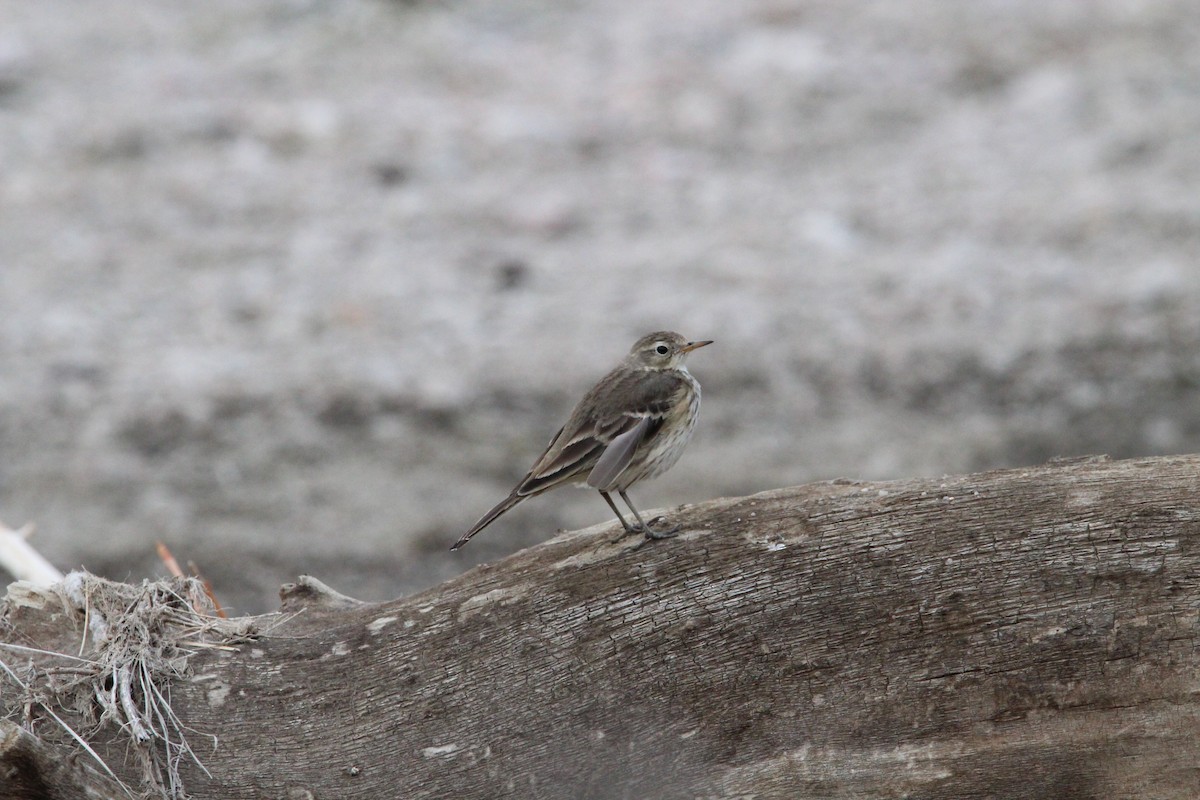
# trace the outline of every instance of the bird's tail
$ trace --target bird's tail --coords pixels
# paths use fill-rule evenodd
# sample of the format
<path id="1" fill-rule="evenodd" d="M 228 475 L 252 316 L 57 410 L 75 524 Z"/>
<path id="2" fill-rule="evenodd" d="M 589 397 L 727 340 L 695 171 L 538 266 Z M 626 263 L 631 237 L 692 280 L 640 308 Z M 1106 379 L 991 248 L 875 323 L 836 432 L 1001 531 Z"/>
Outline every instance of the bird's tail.
<path id="1" fill-rule="evenodd" d="M 529 495 L 519 495 L 515 491 L 495 506 L 479 519 L 449 550 L 454 551 L 462 547 L 474 536 Z"/>

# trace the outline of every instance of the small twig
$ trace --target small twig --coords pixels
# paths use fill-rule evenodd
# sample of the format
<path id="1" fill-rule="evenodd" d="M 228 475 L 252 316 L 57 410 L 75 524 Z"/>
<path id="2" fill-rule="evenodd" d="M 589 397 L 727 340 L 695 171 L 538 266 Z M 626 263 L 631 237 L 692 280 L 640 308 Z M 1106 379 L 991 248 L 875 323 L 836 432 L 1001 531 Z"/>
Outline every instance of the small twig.
<path id="1" fill-rule="evenodd" d="M 188 565 L 194 577 L 200 580 L 205 593 L 212 604 L 216 616 L 223 619 L 228 619 L 228 615 L 215 595 L 212 584 L 199 570 L 195 562 L 189 560 Z"/>
<path id="2" fill-rule="evenodd" d="M 240 650 L 239 646 L 217 644 L 198 640 L 181 639 L 178 644 L 182 647 L 197 649 L 211 649 L 220 650 L 226 652 L 236 652 Z"/>
<path id="3" fill-rule="evenodd" d="M 115 670 L 120 693 L 121 706 L 125 713 L 126 718 L 136 738 L 141 742 L 149 741 L 154 735 L 146 729 L 139 710 L 132 696 L 132 677 L 127 665 L 123 664 Z"/>
<path id="4" fill-rule="evenodd" d="M 88 633 L 91 629 L 91 605 L 89 600 L 85 594 L 84 598 L 84 624 L 82 628 L 82 633 L 78 653 L 80 659 L 86 647 L 88 637 Z M 93 640 L 95 643 L 95 638 L 93 635 Z"/>
<path id="5" fill-rule="evenodd" d="M 183 577 L 185 576 L 177 561 L 166 545 L 161 541 L 156 541 L 156 549 L 158 554 L 170 574 L 175 577 Z"/>
<path id="6" fill-rule="evenodd" d="M 95 661 L 62 653 L 35 648 L 8 642 L 0 642 L 0 647 L 13 650 L 35 654 L 67 659 L 94 666 L 100 666 L 100 663 Z"/>
<path id="7" fill-rule="evenodd" d="M 211 603 L 216 616 L 223 619 L 228 619 L 228 615 L 215 595 L 211 582 L 203 576 L 194 561 L 188 560 L 188 566 L 192 576 L 200 581 L 205 595 Z M 182 578 L 186 576 L 168 547 L 161 540 L 155 543 L 157 552 L 169 573 L 173 576 Z M 199 614 L 205 613 L 194 600 L 189 602 L 195 612 Z"/>
<path id="8" fill-rule="evenodd" d="M 33 529 L 33 524 L 28 524 L 17 530 L 10 529 L 0 521 L 0 567 L 6 570 L 18 580 L 23 580 L 39 586 L 50 586 L 62 580 L 63 574 L 46 559 L 37 552 L 27 540 Z"/>

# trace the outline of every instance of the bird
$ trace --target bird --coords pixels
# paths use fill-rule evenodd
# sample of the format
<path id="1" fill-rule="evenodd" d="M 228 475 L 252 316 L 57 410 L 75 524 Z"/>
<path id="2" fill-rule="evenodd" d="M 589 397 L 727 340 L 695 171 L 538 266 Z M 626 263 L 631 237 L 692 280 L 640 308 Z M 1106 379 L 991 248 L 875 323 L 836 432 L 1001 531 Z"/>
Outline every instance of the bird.
<path id="1" fill-rule="evenodd" d="M 596 489 L 614 512 L 627 534 L 643 533 L 649 540 L 674 536 L 678 528 L 656 529 L 646 523 L 626 493 L 637 481 L 658 476 L 676 463 L 695 429 L 701 398 L 700 385 L 683 363 L 693 350 L 712 344 L 712 340 L 690 341 L 673 331 L 657 331 L 639 338 L 620 365 L 603 377 L 581 399 L 535 463 L 507 497 L 490 509 L 450 548 L 457 550 L 491 523 L 525 499 L 567 484 Z M 631 526 L 610 496 L 616 491 L 638 522 Z"/>

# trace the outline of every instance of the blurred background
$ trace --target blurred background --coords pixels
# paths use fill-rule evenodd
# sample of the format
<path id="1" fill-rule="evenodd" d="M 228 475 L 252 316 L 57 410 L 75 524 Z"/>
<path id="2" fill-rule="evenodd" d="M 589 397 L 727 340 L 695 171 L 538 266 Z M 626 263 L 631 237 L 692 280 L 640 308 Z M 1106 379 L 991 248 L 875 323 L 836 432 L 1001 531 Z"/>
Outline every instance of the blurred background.
<path id="1" fill-rule="evenodd" d="M 32 543 L 57 565 L 132 580 L 163 573 L 153 542 L 200 566 L 224 602 L 245 613 L 274 609 L 278 584 L 307 572 L 354 596 L 377 601 L 420 589 L 568 529 L 611 519 L 595 493 L 564 490 L 525 503 L 454 555 L 448 545 L 520 478 L 578 398 L 643 333 L 664 327 L 718 342 L 690 359 L 706 398 L 696 439 L 673 472 L 632 492 L 645 510 L 835 477 L 894 479 L 1039 463 L 1051 457 L 1105 452 L 1115 457 L 1200 451 L 1200 17 L 1192 0 L 1018 0 L 862 3 L 762 0 L 434 2 L 383 0 L 162 3 L 128 0 L 62 4 L 0 0 L 0 520 L 38 526 Z"/>

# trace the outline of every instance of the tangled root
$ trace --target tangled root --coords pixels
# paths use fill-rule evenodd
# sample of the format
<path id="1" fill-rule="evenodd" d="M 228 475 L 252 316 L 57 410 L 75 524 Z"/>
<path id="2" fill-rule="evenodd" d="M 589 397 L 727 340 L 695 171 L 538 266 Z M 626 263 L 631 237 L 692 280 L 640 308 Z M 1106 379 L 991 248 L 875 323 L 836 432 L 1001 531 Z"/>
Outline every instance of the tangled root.
<path id="1" fill-rule="evenodd" d="M 0 668 L 24 693 L 23 701 L 6 706 L 24 710 L 23 728 L 32 732 L 40 717 L 50 717 L 115 780 L 116 776 L 86 743 L 102 729 L 114 725 L 128 738 L 131 752 L 141 767 L 144 791 L 150 795 L 175 800 L 187 797 L 180 779 L 180 764 L 188 759 L 208 774 L 191 741 L 203 737 L 215 748 L 217 736 L 188 729 L 171 708 L 170 689 L 173 681 L 188 675 L 188 659 L 200 649 L 228 647 L 255 637 L 250 621 L 218 619 L 201 581 L 191 577 L 142 582 L 140 586 L 112 582 L 84 572 L 72 572 L 52 588 L 37 590 L 43 599 L 56 596 L 66 611 L 82 620 L 83 635 L 76 655 L 0 643 Z M 81 733 L 69 729 L 54 709 L 64 710 L 82 720 L 87 729 Z M 20 673 L 3 660 L 19 653 L 29 658 Z"/>

